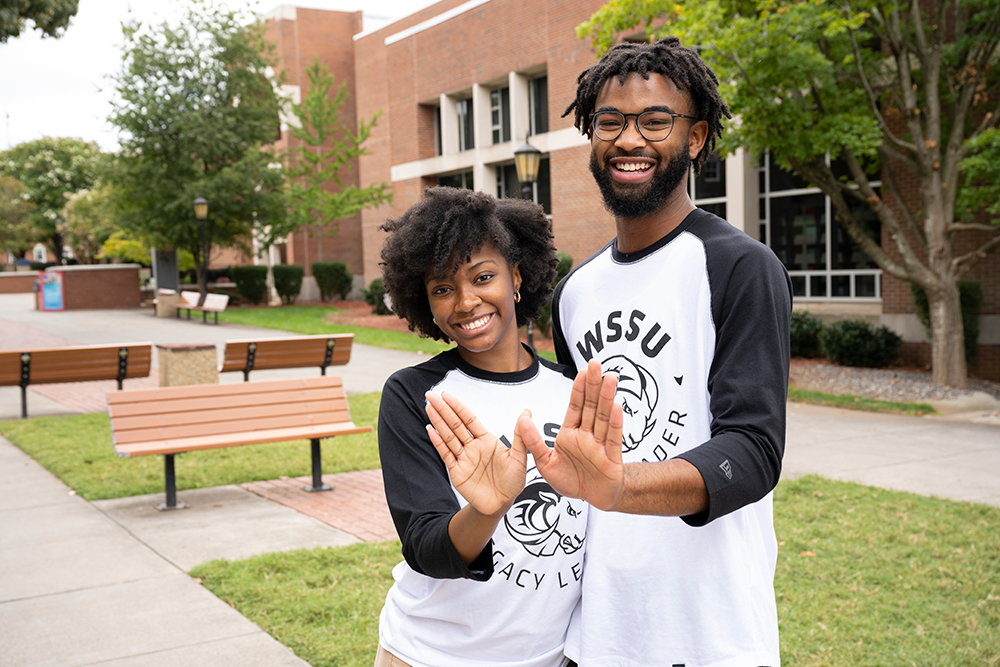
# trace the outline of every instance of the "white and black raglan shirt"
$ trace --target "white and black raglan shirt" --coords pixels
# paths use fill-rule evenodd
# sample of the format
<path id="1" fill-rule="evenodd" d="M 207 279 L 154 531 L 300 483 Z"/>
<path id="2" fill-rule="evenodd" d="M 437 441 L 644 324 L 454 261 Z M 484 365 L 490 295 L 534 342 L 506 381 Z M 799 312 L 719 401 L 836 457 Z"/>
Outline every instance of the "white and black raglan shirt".
<path id="1" fill-rule="evenodd" d="M 669 665 L 691 667 L 776 667 L 780 662 L 773 580 L 777 549 L 773 527 L 771 492 L 778 480 L 784 448 L 791 300 L 788 274 L 770 249 L 710 213 L 696 208 L 671 234 L 638 253 L 620 253 L 614 241 L 574 270 L 555 290 L 552 325 L 558 358 L 581 369 L 592 357 L 619 377 L 617 397 L 625 411 L 624 460 L 654 462 L 680 457 L 695 465 L 706 482 L 710 506 L 704 514 L 680 518 L 642 516 L 590 510 L 587 563 L 581 611 L 572 624 L 566 652 L 584 667 Z"/>
<path id="2" fill-rule="evenodd" d="M 528 407 L 541 434 L 551 444 L 564 417 L 575 371 L 534 356 L 529 369 L 513 373 L 490 373 L 469 365 L 454 348 L 424 363 L 392 374 L 383 389 L 379 417 L 379 446 L 387 501 L 400 539 L 405 560 L 393 568 L 394 581 L 380 616 L 380 642 L 386 649 L 415 667 L 467 667 L 472 665 L 514 667 L 557 667 L 564 664 L 564 646 L 569 620 L 580 598 L 588 515 L 586 502 L 560 496 L 536 473 L 530 453 L 525 488 L 498 527 L 489 545 L 471 566 L 466 566 L 447 535 L 450 519 L 466 502 L 452 486 L 445 466 L 426 434 L 425 392 L 448 391 L 470 408 L 487 430 L 510 446 L 517 417 Z"/>

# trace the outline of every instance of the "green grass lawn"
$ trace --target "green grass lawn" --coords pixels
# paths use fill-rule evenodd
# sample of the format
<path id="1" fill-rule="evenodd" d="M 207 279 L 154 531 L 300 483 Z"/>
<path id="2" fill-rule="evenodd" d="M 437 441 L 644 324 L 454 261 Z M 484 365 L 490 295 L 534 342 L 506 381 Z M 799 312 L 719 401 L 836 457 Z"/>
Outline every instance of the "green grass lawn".
<path id="1" fill-rule="evenodd" d="M 0 421 L 0 434 L 31 456 L 86 500 L 95 500 L 164 492 L 164 476 L 162 456 L 119 458 L 114 454 L 107 414 L 87 414 L 61 417 L 40 417 L 23 420 Z M 272 479 L 282 476 L 297 477 L 311 475 L 309 440 L 286 443 L 258 445 L 183 453 L 175 457 L 177 488 L 181 490 Z M 379 468 L 376 433 L 372 433 L 324 439 L 322 446 L 323 473 L 330 473 Z M 351 417 L 356 424 L 376 426 L 380 391 L 350 396 Z"/>
<path id="2" fill-rule="evenodd" d="M 809 667 L 984 666 L 1000 664 L 1000 508 L 930 498 L 808 476 L 779 483 L 775 493 L 775 527 L 780 546 L 775 581 L 780 624 L 783 665 Z M 194 568 L 192 575 L 315 667 L 370 666 L 376 648 L 378 613 L 391 582 L 390 567 L 400 560 L 398 541 L 272 554 L 236 562 L 216 561 Z"/>
<path id="3" fill-rule="evenodd" d="M 837 395 L 799 389 L 790 386 L 788 393 L 788 401 L 866 411 L 891 413 L 918 416 L 936 414 L 936 410 L 928 403 L 906 403 L 876 400 L 852 395 Z"/>
<path id="4" fill-rule="evenodd" d="M 330 333 L 353 333 L 355 342 L 368 345 L 413 352 L 421 352 L 427 354 L 436 354 L 452 346 L 406 332 L 389 331 L 381 329 L 327 324 L 323 319 L 330 313 L 337 312 L 337 308 L 322 306 L 293 306 L 274 308 L 228 309 L 219 315 L 221 321 L 279 330 L 306 335 Z"/>

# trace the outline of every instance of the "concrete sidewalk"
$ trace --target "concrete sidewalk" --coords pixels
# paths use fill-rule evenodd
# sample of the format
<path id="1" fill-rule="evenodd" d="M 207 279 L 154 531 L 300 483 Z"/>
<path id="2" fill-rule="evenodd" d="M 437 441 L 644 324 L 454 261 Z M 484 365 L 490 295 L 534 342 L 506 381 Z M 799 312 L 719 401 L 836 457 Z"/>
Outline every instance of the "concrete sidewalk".
<path id="1" fill-rule="evenodd" d="M 152 510 L 163 494 L 87 503 L 10 443 L 0 438 L 0 667 L 113 665 L 164 666 L 306 665 L 299 658 L 185 574 L 193 565 L 217 558 L 239 559 L 267 552 L 391 537 L 385 510 L 374 503 L 380 477 L 376 471 L 323 476 L 335 491 L 304 496 L 296 479 L 178 492 L 189 509 L 169 513 Z M 790 403 L 783 478 L 812 474 L 904 491 L 1000 506 L 1000 426 L 943 418 L 915 418 Z M 86 344 L 148 339 L 157 342 L 212 342 L 251 335 L 286 335 L 231 325 L 207 326 L 194 322 L 157 319 L 145 311 L 99 311 L 68 313 L 36 313 L 9 296 L 0 295 L 0 345 L 16 335 Z M 350 364 L 339 369 L 350 392 L 377 390 L 394 369 L 420 361 L 421 356 L 355 346 Z M 29 414 L 72 414 L 80 410 L 32 392 Z M 19 394 L 0 392 L 0 418 L 18 416 Z M 294 369 L 309 377 L 316 369 Z"/>

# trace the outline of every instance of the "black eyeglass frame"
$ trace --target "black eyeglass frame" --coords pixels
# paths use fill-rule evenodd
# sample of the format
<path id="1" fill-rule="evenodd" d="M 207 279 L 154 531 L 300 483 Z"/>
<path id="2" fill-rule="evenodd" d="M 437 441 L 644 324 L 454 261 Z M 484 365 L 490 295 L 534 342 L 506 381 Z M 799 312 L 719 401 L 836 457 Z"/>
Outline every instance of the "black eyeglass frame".
<path id="1" fill-rule="evenodd" d="M 698 122 L 702 119 L 687 115 L 658 109 L 642 111 L 641 113 L 635 114 L 627 114 L 617 111 L 600 111 L 591 113 L 589 118 L 590 122 L 590 131 L 602 141 L 616 141 L 626 129 L 628 125 L 628 117 L 635 117 L 635 125 L 638 132 L 643 139 L 649 142 L 656 143 L 667 140 L 672 132 L 677 117 L 683 118 Z M 667 135 L 660 139 L 650 139 L 643 132 L 638 120 L 642 115 L 657 113 L 671 116 L 671 125 L 670 130 Z M 621 128 L 615 136 L 609 139 L 604 138 L 598 135 L 594 123 L 594 117 L 601 114 L 616 114 L 624 119 Z"/>

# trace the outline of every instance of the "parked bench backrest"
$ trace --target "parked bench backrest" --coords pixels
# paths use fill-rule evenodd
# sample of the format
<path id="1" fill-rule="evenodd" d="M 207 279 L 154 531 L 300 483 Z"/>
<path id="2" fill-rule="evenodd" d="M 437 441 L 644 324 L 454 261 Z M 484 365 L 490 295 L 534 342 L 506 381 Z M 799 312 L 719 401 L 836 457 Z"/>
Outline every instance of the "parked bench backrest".
<path id="1" fill-rule="evenodd" d="M 324 365 L 344 365 L 349 363 L 354 334 L 323 334 L 319 335 L 282 338 L 266 338 L 226 341 L 223 362 L 219 372 L 246 371 L 249 345 L 254 345 L 253 370 L 307 367 L 323 367 L 329 340 L 334 342 L 329 362 Z"/>
<path id="2" fill-rule="evenodd" d="M 152 343 L 131 343 L 118 345 L 69 346 L 65 347 L 4 351 L 0 351 L 0 386 L 17 386 L 21 384 L 22 354 L 30 354 L 29 367 L 30 371 L 29 384 L 107 380 L 118 379 L 120 370 L 124 370 L 123 379 L 149 376 L 152 353 Z M 122 363 L 122 350 L 127 351 L 127 359 Z"/>
<path id="3" fill-rule="evenodd" d="M 198 292 L 190 291 L 180 291 L 180 301 L 177 306 L 184 307 L 193 307 L 197 305 L 200 295 Z"/>
<path id="4" fill-rule="evenodd" d="M 194 385 L 107 393 L 115 452 L 120 456 L 131 456 L 166 453 L 173 443 L 178 445 L 177 451 L 190 451 L 230 445 L 235 438 L 242 444 L 282 441 L 282 432 L 290 433 L 284 440 L 310 437 L 305 431 L 325 432 L 340 425 L 342 434 L 371 431 L 371 427 L 356 427 L 352 422 L 341 378 L 334 375 L 314 378 L 220 385 Z"/>

